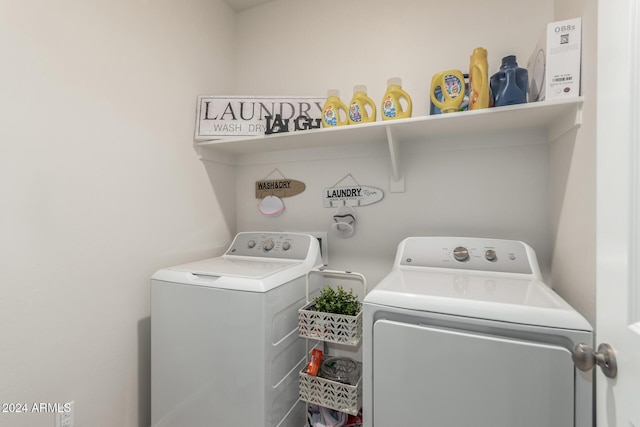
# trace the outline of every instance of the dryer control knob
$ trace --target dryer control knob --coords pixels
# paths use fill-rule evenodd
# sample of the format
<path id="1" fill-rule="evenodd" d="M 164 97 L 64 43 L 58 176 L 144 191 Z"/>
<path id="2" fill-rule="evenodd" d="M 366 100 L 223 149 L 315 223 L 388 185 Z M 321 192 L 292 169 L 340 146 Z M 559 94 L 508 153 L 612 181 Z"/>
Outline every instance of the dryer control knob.
<path id="1" fill-rule="evenodd" d="M 485 251 L 485 259 L 492 262 L 497 260 L 497 255 L 495 251 L 496 250 L 489 249 Z"/>
<path id="2" fill-rule="evenodd" d="M 460 246 L 455 248 L 453 252 L 454 258 L 458 261 L 463 262 L 468 260 L 469 258 L 469 252 L 467 248 Z"/>
<path id="3" fill-rule="evenodd" d="M 274 244 L 273 240 L 269 239 L 263 242 L 263 250 L 266 251 L 270 251 L 274 248 Z"/>
<path id="4" fill-rule="evenodd" d="M 290 242 L 285 241 L 282 245 L 282 249 L 285 251 L 289 250 L 291 246 Z"/>
<path id="5" fill-rule="evenodd" d="M 256 245 L 256 244 L 255 240 L 249 240 L 247 244 L 250 249 L 255 247 Z"/>

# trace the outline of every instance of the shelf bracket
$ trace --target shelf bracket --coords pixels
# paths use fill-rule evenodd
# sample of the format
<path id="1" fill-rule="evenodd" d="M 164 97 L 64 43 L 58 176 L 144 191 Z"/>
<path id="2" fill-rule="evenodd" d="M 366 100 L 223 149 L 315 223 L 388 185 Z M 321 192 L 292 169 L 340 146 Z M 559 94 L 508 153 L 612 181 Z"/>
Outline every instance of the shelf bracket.
<path id="1" fill-rule="evenodd" d="M 234 166 L 237 164 L 236 159 L 236 155 L 228 153 L 221 152 L 211 148 L 208 148 L 194 144 L 194 148 L 200 160 L 204 162 L 211 162 Z"/>
<path id="2" fill-rule="evenodd" d="M 548 142 L 553 142 L 568 132 L 581 126 L 583 114 L 583 103 L 581 102 L 576 104 L 574 108 L 557 118 L 551 125 L 548 130 Z"/>
<path id="3" fill-rule="evenodd" d="M 400 168 L 400 160 L 399 145 L 393 134 L 391 126 L 386 126 L 386 131 L 389 148 L 391 165 L 390 184 L 390 192 L 405 192 L 405 180 Z"/>

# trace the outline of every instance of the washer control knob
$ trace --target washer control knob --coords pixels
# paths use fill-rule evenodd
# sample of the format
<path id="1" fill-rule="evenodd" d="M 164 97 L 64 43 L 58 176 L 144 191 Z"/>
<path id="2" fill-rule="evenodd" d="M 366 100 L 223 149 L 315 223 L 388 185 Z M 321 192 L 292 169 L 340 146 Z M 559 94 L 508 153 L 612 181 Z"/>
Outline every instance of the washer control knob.
<path id="1" fill-rule="evenodd" d="M 495 251 L 496 250 L 489 249 L 485 251 L 485 259 L 492 262 L 497 260 L 497 255 Z"/>
<path id="2" fill-rule="evenodd" d="M 291 246 L 290 242 L 286 241 L 282 243 L 282 249 L 285 251 L 289 250 Z"/>
<path id="3" fill-rule="evenodd" d="M 263 242 L 263 250 L 266 251 L 270 251 L 274 248 L 274 244 L 273 240 L 269 239 Z"/>
<path id="4" fill-rule="evenodd" d="M 256 244 L 255 240 L 249 240 L 247 244 L 250 249 L 255 247 L 256 245 Z"/>
<path id="5" fill-rule="evenodd" d="M 454 249 L 453 253 L 455 260 L 462 262 L 467 261 L 469 258 L 469 252 L 467 248 L 460 246 Z"/>

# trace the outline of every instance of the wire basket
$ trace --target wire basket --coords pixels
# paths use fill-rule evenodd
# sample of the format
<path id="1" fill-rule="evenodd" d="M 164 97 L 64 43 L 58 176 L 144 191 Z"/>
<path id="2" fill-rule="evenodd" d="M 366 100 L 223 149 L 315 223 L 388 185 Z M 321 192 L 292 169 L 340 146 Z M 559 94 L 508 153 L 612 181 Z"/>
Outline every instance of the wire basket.
<path id="1" fill-rule="evenodd" d="M 331 380 L 317 376 L 307 375 L 306 368 L 299 373 L 300 385 L 300 399 L 309 403 L 312 403 L 352 415 L 357 415 L 362 402 L 362 376 L 359 377 L 356 385 L 351 385 Z"/>
<path id="2" fill-rule="evenodd" d="M 363 289 L 363 295 L 366 295 L 366 280 L 364 276 L 358 273 L 352 272 L 328 270 L 320 268 L 312 270 L 307 273 L 306 280 L 306 305 L 298 310 L 299 336 L 310 339 L 349 345 L 354 346 L 358 345 L 362 336 L 362 308 L 356 316 L 351 315 L 337 314 L 321 312 L 314 310 L 315 303 L 310 301 L 309 284 L 309 276 L 313 274 L 318 274 L 328 277 L 338 277 L 360 281 Z"/>
<path id="3" fill-rule="evenodd" d="M 306 338 L 349 345 L 353 346 L 358 345 L 362 336 L 362 309 L 356 316 L 319 312 L 314 310 L 315 303 L 311 302 L 298 310 L 299 335 Z"/>

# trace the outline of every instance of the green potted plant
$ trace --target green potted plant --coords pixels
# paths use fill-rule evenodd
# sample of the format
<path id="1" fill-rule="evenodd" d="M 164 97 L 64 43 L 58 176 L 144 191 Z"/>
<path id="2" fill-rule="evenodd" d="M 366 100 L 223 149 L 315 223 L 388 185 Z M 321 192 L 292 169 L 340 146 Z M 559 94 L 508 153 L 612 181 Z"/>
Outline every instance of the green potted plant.
<path id="1" fill-rule="evenodd" d="M 314 298 L 314 309 L 321 312 L 346 315 L 357 316 L 361 308 L 361 304 L 358 300 L 352 289 L 347 293 L 340 284 L 335 289 L 330 286 L 327 286 L 321 289 L 320 295 Z"/>
<path id="2" fill-rule="evenodd" d="M 303 337 L 350 345 L 357 345 L 360 340 L 362 332 L 362 304 L 351 288 L 348 293 L 342 286 L 338 285 L 335 289 L 329 285 L 321 289 L 320 294 L 299 311 L 299 333 Z"/>

